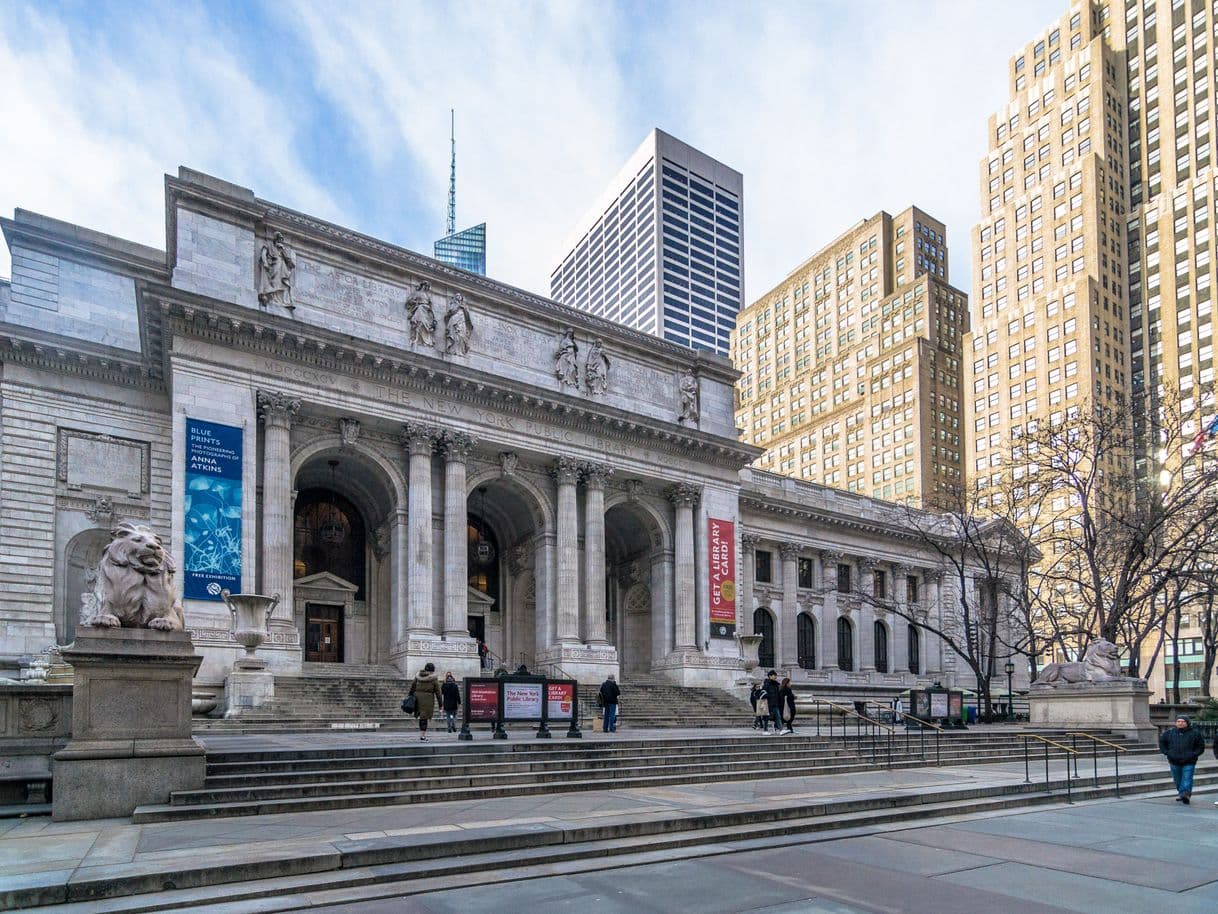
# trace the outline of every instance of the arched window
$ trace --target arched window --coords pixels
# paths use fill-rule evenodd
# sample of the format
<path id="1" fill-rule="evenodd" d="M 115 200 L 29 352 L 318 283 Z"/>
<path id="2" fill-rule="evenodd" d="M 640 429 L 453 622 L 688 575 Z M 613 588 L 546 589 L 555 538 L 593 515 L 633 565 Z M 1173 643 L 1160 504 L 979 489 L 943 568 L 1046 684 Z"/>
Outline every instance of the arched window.
<path id="1" fill-rule="evenodd" d="M 340 494 L 326 489 L 307 489 L 300 492 L 295 502 L 294 545 L 294 577 L 298 578 L 322 572 L 329 572 L 357 586 L 356 600 L 365 600 L 366 533 L 364 523 L 359 511 L 351 501 Z"/>
<path id="2" fill-rule="evenodd" d="M 766 670 L 775 666 L 774 628 L 773 620 L 768 610 L 764 608 L 757 608 L 754 613 L 753 622 L 755 634 L 763 636 L 759 648 L 759 665 Z"/>
<path id="3" fill-rule="evenodd" d="M 920 642 L 918 628 L 914 625 L 909 623 L 907 633 L 908 643 L 909 671 L 914 674 L 920 674 Z"/>
<path id="4" fill-rule="evenodd" d="M 807 613 L 800 613 L 797 618 L 798 663 L 801 668 L 811 670 L 816 669 L 816 637 L 814 620 Z"/>
<path id="5" fill-rule="evenodd" d="M 468 543 L 467 548 L 468 585 L 495 600 L 493 611 L 498 611 L 500 598 L 499 589 L 499 554 L 498 541 L 490 527 L 478 517 L 469 513 L 467 528 Z"/>
<path id="6" fill-rule="evenodd" d="M 837 648 L 838 668 L 844 671 L 853 671 L 853 638 L 852 625 L 848 617 L 843 616 L 838 618 L 837 625 Z"/>
<path id="7" fill-rule="evenodd" d="M 877 672 L 884 673 L 889 672 L 888 657 L 888 636 L 887 629 L 883 622 L 876 620 L 874 624 L 874 666 Z"/>

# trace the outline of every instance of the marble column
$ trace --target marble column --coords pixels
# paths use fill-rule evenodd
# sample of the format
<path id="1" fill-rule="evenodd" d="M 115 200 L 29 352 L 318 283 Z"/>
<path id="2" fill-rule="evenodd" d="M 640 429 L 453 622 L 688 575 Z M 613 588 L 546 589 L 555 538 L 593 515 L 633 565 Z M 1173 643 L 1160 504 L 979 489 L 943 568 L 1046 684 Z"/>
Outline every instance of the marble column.
<path id="1" fill-rule="evenodd" d="M 858 589 L 862 597 L 858 614 L 856 638 L 857 653 L 855 667 L 857 671 L 868 672 L 875 672 L 875 644 L 874 633 L 875 609 L 872 601 L 876 598 L 874 587 L 874 574 L 878 565 L 874 559 L 864 558 L 859 561 L 857 566 L 859 573 Z"/>
<path id="2" fill-rule="evenodd" d="M 580 616 L 579 593 L 577 485 L 581 466 L 572 458 L 558 457 L 553 472 L 557 483 L 556 606 L 556 642 L 560 644 L 578 644 Z"/>
<path id="3" fill-rule="evenodd" d="M 293 576 L 293 504 L 290 435 L 291 421 L 300 408 L 300 401 L 278 392 L 257 391 L 258 410 L 264 425 L 263 443 L 262 558 L 260 590 L 266 595 L 279 594 L 280 600 L 269 621 L 273 625 L 294 627 Z M 244 583 L 249 590 L 254 590 L 253 581 Z"/>
<path id="4" fill-rule="evenodd" d="M 696 594 L 693 510 L 698 501 L 698 489 L 690 484 L 678 484 L 668 493 L 675 510 L 674 561 L 675 651 L 697 651 L 696 634 Z"/>
<path id="5" fill-rule="evenodd" d="M 444 496 L 444 589 L 443 632 L 447 639 L 468 639 L 468 517 L 466 483 L 466 461 L 476 446 L 477 441 L 466 433 L 445 433 L 442 445 L 445 463 Z"/>
<path id="6" fill-rule="evenodd" d="M 837 620 L 839 615 L 837 585 L 837 566 L 843 557 L 842 553 L 834 551 L 822 551 L 820 556 L 822 569 L 821 579 L 824 592 L 823 603 L 823 623 L 819 632 L 822 645 L 823 670 L 839 669 L 837 649 Z"/>
<path id="7" fill-rule="evenodd" d="M 782 612 L 778 622 L 781 630 L 780 645 L 781 654 L 777 659 L 780 666 L 790 670 L 798 667 L 797 624 L 797 587 L 798 559 L 800 548 L 798 544 L 787 542 L 779 543 L 779 552 L 782 564 L 781 576 L 782 586 Z"/>
<path id="8" fill-rule="evenodd" d="M 929 592 L 923 598 L 926 615 L 940 631 L 944 631 L 943 582 L 943 573 L 936 568 L 923 573 L 923 582 Z M 944 656 L 944 641 L 940 638 L 923 638 L 924 654 L 922 659 L 924 674 L 942 675 L 945 669 Z"/>
<path id="9" fill-rule="evenodd" d="M 389 520 L 390 525 L 390 539 L 391 637 L 393 644 L 402 641 L 407 637 L 407 609 L 408 579 L 406 571 L 409 566 L 408 559 L 408 513 L 404 508 L 394 510 Z"/>
<path id="10" fill-rule="evenodd" d="M 432 452 L 439 433 L 435 428 L 419 424 L 405 424 L 400 438 L 409 456 L 408 526 L 407 615 L 407 628 L 410 635 L 435 633 L 433 608 Z"/>
<path id="11" fill-rule="evenodd" d="M 756 548 L 762 537 L 752 534 L 741 534 L 741 544 L 742 568 L 740 585 L 738 589 L 740 610 L 742 614 L 740 630 L 744 635 L 756 635 L 753 618 L 754 606 L 755 559 Z"/>
<path id="12" fill-rule="evenodd" d="M 907 673 L 909 669 L 908 644 L 908 631 L 910 608 L 907 599 L 906 584 L 909 568 L 903 565 L 894 565 L 890 573 L 892 578 L 890 598 L 897 610 L 890 614 L 889 656 L 890 662 L 890 670 L 895 673 Z"/>
<path id="13" fill-rule="evenodd" d="M 606 575 L 605 564 L 605 552 L 604 489 L 606 480 L 612 476 L 613 468 L 603 464 L 588 463 L 583 466 L 585 485 L 584 587 L 585 591 L 583 636 L 588 645 L 598 646 L 607 644 L 605 610 Z M 623 643 L 619 637 L 617 641 L 620 651 Z"/>

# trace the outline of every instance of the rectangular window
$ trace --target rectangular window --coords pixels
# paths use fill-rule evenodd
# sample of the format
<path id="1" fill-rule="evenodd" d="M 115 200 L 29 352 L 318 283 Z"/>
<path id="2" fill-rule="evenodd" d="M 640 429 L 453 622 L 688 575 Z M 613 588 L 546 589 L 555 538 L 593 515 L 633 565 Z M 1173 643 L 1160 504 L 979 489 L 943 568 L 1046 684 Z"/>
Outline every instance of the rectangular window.
<path id="1" fill-rule="evenodd" d="M 755 555 L 755 581 L 759 583 L 772 583 L 772 556 L 771 552 L 764 550 L 756 550 Z"/>
<path id="2" fill-rule="evenodd" d="M 886 576 L 886 572 L 882 570 L 876 570 L 873 575 L 873 594 L 876 599 L 887 599 Z"/>
<path id="3" fill-rule="evenodd" d="M 848 564 L 837 564 L 837 592 L 845 594 L 851 593 L 851 566 Z"/>
<path id="4" fill-rule="evenodd" d="M 811 589 L 813 586 L 813 561 L 809 558 L 800 557 L 798 560 L 798 588 Z"/>
<path id="5" fill-rule="evenodd" d="M 908 603 L 915 604 L 919 603 L 918 580 L 916 576 L 907 576 L 906 583 L 906 599 Z"/>

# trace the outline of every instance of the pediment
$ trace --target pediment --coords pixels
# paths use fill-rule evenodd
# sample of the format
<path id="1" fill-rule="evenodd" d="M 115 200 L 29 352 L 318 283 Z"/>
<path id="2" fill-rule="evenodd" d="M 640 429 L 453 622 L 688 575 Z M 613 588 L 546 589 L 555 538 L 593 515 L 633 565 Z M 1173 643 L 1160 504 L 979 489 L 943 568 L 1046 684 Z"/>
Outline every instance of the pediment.
<path id="1" fill-rule="evenodd" d="M 467 586 L 467 602 L 470 607 L 476 607 L 489 608 L 494 605 L 495 600 L 482 592 L 471 586 Z"/>
<path id="2" fill-rule="evenodd" d="M 330 572 L 321 572 L 295 579 L 292 586 L 296 589 L 304 588 L 337 591 L 354 594 L 359 590 L 358 586 Z"/>

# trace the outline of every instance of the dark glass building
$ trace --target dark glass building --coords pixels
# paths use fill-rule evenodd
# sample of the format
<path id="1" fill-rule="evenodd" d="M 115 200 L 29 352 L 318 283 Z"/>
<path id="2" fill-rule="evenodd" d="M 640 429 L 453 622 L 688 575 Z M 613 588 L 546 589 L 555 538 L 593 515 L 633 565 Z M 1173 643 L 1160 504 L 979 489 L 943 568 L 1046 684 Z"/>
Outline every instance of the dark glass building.
<path id="1" fill-rule="evenodd" d="M 434 242 L 434 258 L 440 261 L 482 275 L 486 275 L 486 224 L 482 223 L 444 237 Z"/>

